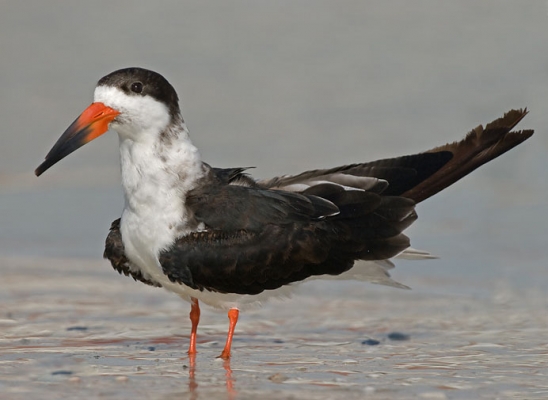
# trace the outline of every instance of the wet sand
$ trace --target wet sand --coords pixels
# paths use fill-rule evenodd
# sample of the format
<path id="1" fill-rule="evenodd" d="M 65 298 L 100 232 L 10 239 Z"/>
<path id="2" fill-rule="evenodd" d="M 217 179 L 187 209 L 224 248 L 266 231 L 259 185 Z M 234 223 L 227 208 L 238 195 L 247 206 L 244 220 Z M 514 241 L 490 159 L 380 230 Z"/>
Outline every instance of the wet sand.
<path id="1" fill-rule="evenodd" d="M 163 290 L 148 287 L 116 274 L 106 263 L 73 259 L 2 258 L 0 325 L 2 332 L 0 343 L 0 390 L 8 399 L 121 398 L 173 399 L 177 398 L 356 399 L 418 398 L 436 399 L 501 398 L 540 399 L 548 397 L 548 345 L 545 334 L 548 326 L 548 299 L 541 287 L 522 291 L 509 281 L 487 282 L 469 282 L 471 286 L 483 286 L 483 295 L 446 295 L 455 289 L 450 281 L 411 279 L 414 292 L 355 283 L 338 283 L 335 290 L 326 290 L 327 282 L 307 283 L 293 299 L 271 302 L 260 309 L 244 312 L 237 327 L 232 360 L 227 362 L 216 359 L 223 346 L 227 325 L 226 314 L 204 308 L 199 329 L 198 354 L 194 361 L 186 355 L 190 326 L 188 318 L 189 305 Z"/>

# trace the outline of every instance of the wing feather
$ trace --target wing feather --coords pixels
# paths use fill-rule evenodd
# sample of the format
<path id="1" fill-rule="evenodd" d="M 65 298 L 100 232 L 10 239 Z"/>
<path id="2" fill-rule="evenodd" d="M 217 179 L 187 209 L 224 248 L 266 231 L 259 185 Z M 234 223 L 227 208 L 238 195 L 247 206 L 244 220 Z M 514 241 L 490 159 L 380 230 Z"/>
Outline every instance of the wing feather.
<path id="1" fill-rule="evenodd" d="M 328 169 L 308 171 L 294 176 L 285 176 L 256 181 L 245 173 L 246 168 L 219 169 L 215 167 L 185 199 L 185 205 L 198 222 L 202 222 L 205 229 L 180 238 L 158 256 L 163 270 L 171 281 L 181 283 L 195 289 L 226 293 L 255 294 L 318 275 L 339 275 L 349 270 L 356 260 L 387 260 L 392 257 L 431 258 L 430 254 L 410 249 L 409 239 L 402 232 L 416 220 L 415 204 L 442 190 L 480 166 L 518 145 L 533 134 L 531 130 L 511 131 L 528 112 L 524 110 L 512 110 L 484 127 L 476 127 L 461 141 L 438 147 L 423 153 Z M 117 219 L 113 224 L 107 239 L 105 254 L 117 271 L 148 284 L 153 284 L 132 268 L 126 257 Z"/>
<path id="2" fill-rule="evenodd" d="M 422 153 L 364 163 L 354 164 L 328 169 L 307 171 L 294 176 L 284 176 L 257 181 L 257 184 L 269 188 L 288 189 L 302 185 L 310 185 L 316 181 L 329 181 L 358 188 L 366 186 L 373 179 L 388 182 L 381 193 L 387 195 L 408 197 L 416 202 L 421 202 L 449 186 L 479 167 L 513 148 L 532 136 L 534 130 L 511 131 L 528 113 L 527 108 L 508 111 L 504 116 L 493 121 L 484 127 L 480 125 L 471 131 L 460 141 L 437 147 Z"/>

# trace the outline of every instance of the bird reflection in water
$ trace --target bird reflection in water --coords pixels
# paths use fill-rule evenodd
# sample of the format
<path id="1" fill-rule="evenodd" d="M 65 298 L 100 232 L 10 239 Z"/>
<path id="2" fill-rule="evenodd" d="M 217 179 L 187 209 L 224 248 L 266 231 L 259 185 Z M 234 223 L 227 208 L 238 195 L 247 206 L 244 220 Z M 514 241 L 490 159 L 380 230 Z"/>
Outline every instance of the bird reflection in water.
<path id="1" fill-rule="evenodd" d="M 198 382 L 196 380 L 196 354 L 189 354 L 189 371 L 188 388 L 191 395 L 190 399 L 195 400 L 199 398 L 198 386 Z M 234 380 L 232 374 L 232 370 L 230 364 L 230 359 L 225 359 L 227 360 L 222 360 L 225 373 L 225 382 L 227 395 L 229 400 L 235 399 L 237 391 L 234 388 Z"/>

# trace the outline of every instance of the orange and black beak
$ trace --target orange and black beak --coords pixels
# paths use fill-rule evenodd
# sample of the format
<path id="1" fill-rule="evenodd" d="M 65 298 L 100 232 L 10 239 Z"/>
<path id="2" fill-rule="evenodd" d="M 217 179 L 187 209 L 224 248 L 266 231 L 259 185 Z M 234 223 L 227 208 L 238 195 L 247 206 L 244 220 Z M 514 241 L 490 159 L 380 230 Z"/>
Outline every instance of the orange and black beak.
<path id="1" fill-rule="evenodd" d="M 121 113 L 103 104 L 104 103 L 97 102 L 90 105 L 69 127 L 58 140 L 48 154 L 46 155 L 45 160 L 35 171 L 36 176 L 39 176 L 53 165 L 80 147 L 98 137 L 107 131 L 109 123 Z"/>

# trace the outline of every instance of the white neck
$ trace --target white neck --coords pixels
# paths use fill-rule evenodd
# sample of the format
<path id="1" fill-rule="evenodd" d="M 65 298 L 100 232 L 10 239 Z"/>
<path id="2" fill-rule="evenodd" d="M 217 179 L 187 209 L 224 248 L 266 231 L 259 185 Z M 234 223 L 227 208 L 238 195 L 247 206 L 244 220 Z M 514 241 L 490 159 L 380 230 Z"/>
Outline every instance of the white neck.
<path id="1" fill-rule="evenodd" d="M 145 268 L 149 274 L 156 275 L 149 268 L 159 266 L 157 259 L 158 253 L 172 244 L 175 239 L 200 228 L 193 216 L 185 206 L 185 195 L 196 186 L 197 182 L 204 174 L 204 168 L 198 151 L 190 140 L 185 126 L 181 123 L 176 127 L 169 127 L 161 134 L 141 134 L 138 142 L 121 132 L 119 132 L 122 179 L 125 197 L 125 205 L 121 222 L 121 233 L 128 258 L 141 269 Z"/>

